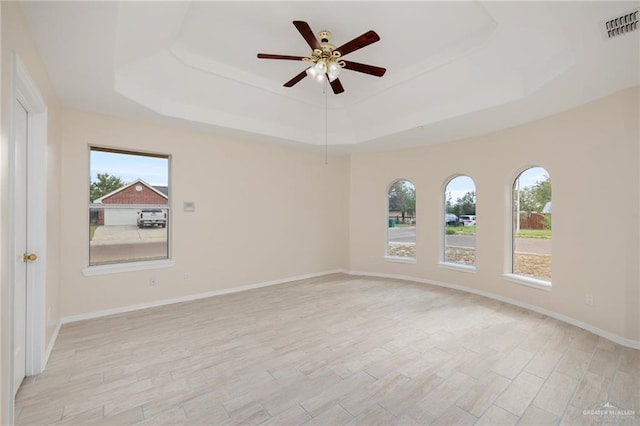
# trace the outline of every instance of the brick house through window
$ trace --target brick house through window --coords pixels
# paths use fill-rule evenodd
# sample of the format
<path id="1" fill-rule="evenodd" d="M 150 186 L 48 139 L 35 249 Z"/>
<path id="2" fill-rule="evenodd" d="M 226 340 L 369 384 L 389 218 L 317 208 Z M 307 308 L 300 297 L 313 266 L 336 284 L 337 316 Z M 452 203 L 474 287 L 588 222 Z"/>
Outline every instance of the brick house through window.
<path id="1" fill-rule="evenodd" d="M 111 205 L 119 208 L 100 208 L 96 210 L 95 224 L 107 226 L 117 226 L 136 225 L 137 214 L 141 207 L 146 205 L 157 206 L 168 205 L 168 200 L 167 187 L 157 187 L 152 186 L 140 179 L 138 179 L 102 197 L 95 200 L 93 204 Z M 127 208 L 128 204 L 133 207 Z"/>

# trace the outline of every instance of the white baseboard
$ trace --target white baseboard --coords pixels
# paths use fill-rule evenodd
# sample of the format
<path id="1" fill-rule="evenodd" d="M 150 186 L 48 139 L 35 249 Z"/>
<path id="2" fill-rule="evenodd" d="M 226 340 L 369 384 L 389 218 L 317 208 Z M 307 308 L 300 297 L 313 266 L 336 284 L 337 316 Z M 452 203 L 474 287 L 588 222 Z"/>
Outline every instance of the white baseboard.
<path id="1" fill-rule="evenodd" d="M 61 324 L 65 324 L 89 319 L 93 319 L 118 314 L 130 312 L 178 303 L 185 302 L 249 290 L 253 289 L 281 284 L 338 273 L 347 273 L 345 270 L 339 269 L 280 279 L 268 281 L 242 286 L 178 297 L 176 298 L 160 300 L 152 302 L 97 311 L 64 317 L 60 319 Z"/>
<path id="2" fill-rule="evenodd" d="M 612 333 L 589 324 L 556 312 L 517 300 L 492 293 L 468 287 L 428 279 L 399 275 L 380 273 L 374 273 L 359 271 L 348 271 L 347 274 L 373 277 L 395 279 L 403 280 L 433 285 L 457 290 L 478 295 L 510 304 L 530 310 L 581 328 L 626 347 L 640 350 L 640 341 L 629 339 Z"/>
<path id="3" fill-rule="evenodd" d="M 48 344 L 42 366 L 41 371 L 45 371 L 45 369 L 57 338 L 60 331 L 62 324 L 61 320 L 60 322 L 59 320 L 50 339 Z"/>

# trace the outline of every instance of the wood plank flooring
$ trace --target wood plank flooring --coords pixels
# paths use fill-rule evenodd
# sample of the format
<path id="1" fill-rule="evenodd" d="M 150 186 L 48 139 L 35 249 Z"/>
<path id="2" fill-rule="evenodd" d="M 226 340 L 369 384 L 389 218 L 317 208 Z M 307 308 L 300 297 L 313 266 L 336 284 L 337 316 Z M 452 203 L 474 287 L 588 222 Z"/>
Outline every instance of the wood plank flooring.
<path id="1" fill-rule="evenodd" d="M 17 395 L 16 420 L 17 425 L 127 425 L 200 424 L 223 425 L 407 425 L 424 424 L 445 425 L 640 424 L 640 351 L 626 348 L 583 330 L 542 315 L 479 296 L 433 286 L 396 280 L 334 275 L 65 325 L 61 330 L 44 374 L 26 379 Z M 612 410 L 609 405 L 623 411 L 608 415 L 584 410 Z"/>

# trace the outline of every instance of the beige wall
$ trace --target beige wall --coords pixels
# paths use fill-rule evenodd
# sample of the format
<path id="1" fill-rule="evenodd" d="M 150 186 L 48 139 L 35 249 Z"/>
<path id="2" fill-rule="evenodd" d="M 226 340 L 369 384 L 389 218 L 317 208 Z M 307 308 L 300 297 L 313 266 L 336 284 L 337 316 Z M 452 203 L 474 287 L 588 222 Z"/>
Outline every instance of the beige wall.
<path id="1" fill-rule="evenodd" d="M 48 177 L 46 182 L 47 190 L 47 270 L 46 305 L 48 313 L 46 333 L 46 345 L 50 342 L 58 321 L 59 269 L 60 213 L 60 178 L 59 157 L 60 153 L 59 122 L 59 106 L 41 59 L 30 35 L 25 21 L 16 2 L 1 2 L 2 74 L 1 90 L 2 94 L 2 118 L 0 148 L 0 229 L 2 245 L 0 247 L 0 276 L 1 290 L 0 294 L 1 324 L 1 344 L 0 395 L 1 399 L 0 424 L 8 424 L 8 406 L 10 399 L 8 388 L 11 378 L 9 372 L 9 357 L 11 341 L 10 318 L 10 301 L 8 297 L 10 288 L 9 275 L 9 260 L 7 256 L 9 245 L 8 235 L 9 231 L 8 224 L 10 211 L 9 188 L 11 176 L 9 144 L 11 117 L 12 81 L 13 53 L 17 54 L 35 83 L 48 108 Z"/>
<path id="2" fill-rule="evenodd" d="M 640 319 L 638 226 L 639 138 L 638 124 L 640 91 L 636 88 L 624 91 L 572 110 L 542 120 L 492 134 L 447 144 L 390 152 L 360 154 L 351 156 L 350 237 L 350 266 L 352 271 L 405 276 L 459 285 L 513 299 L 564 315 L 627 339 L 640 341 Z M 509 193 L 513 180 L 522 170 L 533 165 L 545 167 L 551 176 L 553 196 L 553 289 L 549 292 L 513 283 L 503 278 L 509 253 L 504 247 L 509 238 Z M 443 189 L 446 181 L 455 174 L 465 174 L 473 178 L 476 184 L 478 216 L 476 271 L 472 274 L 438 267 L 442 228 Z M 417 262 L 413 264 L 392 263 L 383 259 L 386 232 L 385 205 L 386 187 L 397 178 L 407 178 L 415 184 L 417 196 Z M 587 306 L 584 302 L 586 292 L 595 295 L 595 305 Z"/>
<path id="3" fill-rule="evenodd" d="M 68 110 L 63 111 L 62 188 L 62 265 L 61 316 L 71 316 L 300 276 L 348 267 L 348 157 L 331 158 L 326 166 L 323 155 L 270 145 L 259 145 L 171 128 Z M 173 208 L 170 228 L 171 248 L 175 266 L 170 268 L 84 277 L 82 271 L 88 264 L 88 204 L 89 145 L 171 154 L 170 201 Z M 184 201 L 195 201 L 195 214 L 182 211 Z M 153 288 L 149 283 L 151 276 L 159 280 Z M 192 276 L 188 282 L 183 279 L 186 272 Z"/>

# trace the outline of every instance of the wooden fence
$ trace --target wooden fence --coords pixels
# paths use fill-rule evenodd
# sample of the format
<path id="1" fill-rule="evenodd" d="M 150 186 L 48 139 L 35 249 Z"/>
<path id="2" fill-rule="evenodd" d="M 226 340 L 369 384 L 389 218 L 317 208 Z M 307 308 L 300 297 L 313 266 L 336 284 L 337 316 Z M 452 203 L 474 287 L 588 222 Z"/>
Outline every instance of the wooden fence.
<path id="1" fill-rule="evenodd" d="M 521 213 L 520 220 L 520 229 L 525 229 L 540 230 L 547 229 L 548 220 L 547 217 L 548 215 L 532 212 L 534 213 Z"/>

